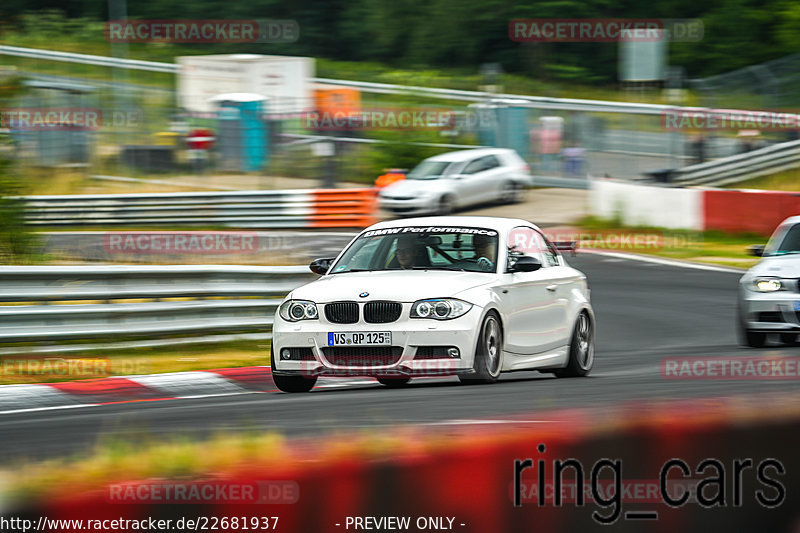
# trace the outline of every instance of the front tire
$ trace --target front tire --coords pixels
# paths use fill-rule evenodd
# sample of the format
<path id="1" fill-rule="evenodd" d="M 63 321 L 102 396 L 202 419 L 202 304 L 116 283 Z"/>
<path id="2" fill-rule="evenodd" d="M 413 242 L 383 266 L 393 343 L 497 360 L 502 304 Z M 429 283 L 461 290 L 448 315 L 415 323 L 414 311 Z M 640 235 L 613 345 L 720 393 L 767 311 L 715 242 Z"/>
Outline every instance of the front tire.
<path id="1" fill-rule="evenodd" d="M 570 344 L 568 365 L 562 369 L 558 369 L 553 372 L 557 377 L 582 377 L 588 375 L 593 367 L 594 355 L 594 327 L 592 321 L 586 312 L 582 312 L 579 316 L 575 326 Z"/>
<path id="2" fill-rule="evenodd" d="M 277 375 L 276 373 L 274 350 L 271 345 L 270 363 L 272 372 L 272 378 L 277 388 L 282 391 L 289 393 L 308 392 L 313 388 L 317 381 L 317 376 L 307 378 L 300 376 L 295 376 Z"/>
<path id="3" fill-rule="evenodd" d="M 466 375 L 458 375 L 461 382 L 467 384 L 486 384 L 496 382 L 500 374 L 503 342 L 503 335 L 499 317 L 494 311 L 490 311 L 484 319 L 482 323 L 474 359 L 473 368 L 474 372 Z"/>
<path id="4" fill-rule="evenodd" d="M 765 346 L 767 334 L 766 333 L 749 330 L 746 325 L 740 309 L 739 314 L 738 325 L 738 339 L 741 346 L 756 348 L 761 348 Z"/>
<path id="5" fill-rule="evenodd" d="M 452 197 L 448 195 L 446 195 L 439 200 L 439 204 L 437 210 L 437 215 L 443 216 L 450 215 L 454 210 L 454 201 Z"/>

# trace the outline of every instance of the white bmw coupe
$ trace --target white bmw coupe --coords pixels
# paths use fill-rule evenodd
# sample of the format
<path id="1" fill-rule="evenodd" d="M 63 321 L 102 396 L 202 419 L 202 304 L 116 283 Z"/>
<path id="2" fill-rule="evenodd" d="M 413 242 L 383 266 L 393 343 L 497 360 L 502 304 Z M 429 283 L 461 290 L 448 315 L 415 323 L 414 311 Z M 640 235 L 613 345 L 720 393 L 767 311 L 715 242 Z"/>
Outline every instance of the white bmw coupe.
<path id="1" fill-rule="evenodd" d="M 291 292 L 279 307 L 274 320 L 271 359 L 273 379 L 280 391 L 303 392 L 311 390 L 319 376 L 371 376 L 390 388 L 405 385 L 415 375 L 456 375 L 465 383 L 494 383 L 502 371 L 538 370 L 561 376 L 585 376 L 591 370 L 594 358 L 594 318 L 586 276 L 566 263 L 559 250 L 571 245 L 549 243 L 536 226 L 519 219 L 453 216 L 420 218 L 382 222 L 363 230 L 337 258 L 315 260 L 309 268 L 322 277 Z"/>

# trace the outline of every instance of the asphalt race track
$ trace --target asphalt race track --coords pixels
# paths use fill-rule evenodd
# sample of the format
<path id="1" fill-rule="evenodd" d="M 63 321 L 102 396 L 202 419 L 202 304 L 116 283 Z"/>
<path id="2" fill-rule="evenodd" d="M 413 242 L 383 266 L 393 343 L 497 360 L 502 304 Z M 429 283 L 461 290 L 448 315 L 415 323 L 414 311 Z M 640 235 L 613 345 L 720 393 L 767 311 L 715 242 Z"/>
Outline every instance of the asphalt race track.
<path id="1" fill-rule="evenodd" d="M 596 361 L 590 378 L 557 379 L 537 372 L 505 374 L 496 385 L 462 386 L 456 378 L 417 379 L 404 389 L 388 390 L 374 381 L 331 379 L 309 394 L 259 393 L 151 402 L 142 402 L 0 415 L 0 461 L 7 464 L 21 458 L 36 459 L 61 456 L 90 449 L 99 439 L 133 439 L 144 437 L 181 435 L 192 439 L 223 431 L 275 430 L 290 436 L 312 436 L 355 429 L 410 424 L 447 425 L 485 423 L 512 415 L 521 424 L 547 423 L 546 413 L 559 408 L 631 405 L 646 400 L 664 400 L 737 395 L 796 390 L 796 381 L 728 380 L 669 380 L 661 377 L 659 363 L 666 357 L 800 355 L 800 348 L 777 346 L 757 350 L 740 348 L 736 343 L 735 320 L 736 283 L 741 274 L 676 267 L 583 253 L 567 260 L 588 275 L 597 318 Z"/>

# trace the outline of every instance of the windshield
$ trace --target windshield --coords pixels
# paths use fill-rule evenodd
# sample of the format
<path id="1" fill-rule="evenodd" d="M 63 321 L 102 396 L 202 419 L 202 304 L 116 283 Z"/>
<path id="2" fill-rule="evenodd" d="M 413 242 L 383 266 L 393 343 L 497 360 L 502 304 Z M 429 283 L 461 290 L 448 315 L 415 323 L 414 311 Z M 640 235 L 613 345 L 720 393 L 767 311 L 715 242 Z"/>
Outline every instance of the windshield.
<path id="1" fill-rule="evenodd" d="M 476 272 L 496 272 L 498 234 L 494 230 L 483 228 L 451 227 L 402 227 L 366 231 L 350 246 L 329 272 L 334 275 L 350 272 L 394 270 L 446 270 Z"/>
<path id="2" fill-rule="evenodd" d="M 420 163 L 407 175 L 407 179 L 415 179 L 422 180 L 437 179 L 445 175 L 451 174 L 455 173 L 459 164 L 448 161 L 435 161 L 425 160 Z"/>
<path id="3" fill-rule="evenodd" d="M 790 225 L 775 233 L 765 248 L 763 255 L 768 256 L 795 254 L 800 253 L 800 224 Z"/>

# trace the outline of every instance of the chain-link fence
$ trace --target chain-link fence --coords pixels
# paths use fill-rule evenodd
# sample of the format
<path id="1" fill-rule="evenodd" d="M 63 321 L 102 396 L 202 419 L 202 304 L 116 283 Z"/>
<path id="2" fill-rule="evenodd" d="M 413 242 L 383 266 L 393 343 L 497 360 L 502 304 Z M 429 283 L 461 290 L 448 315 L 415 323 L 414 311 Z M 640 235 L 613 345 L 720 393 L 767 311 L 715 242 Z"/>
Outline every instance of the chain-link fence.
<path id="1" fill-rule="evenodd" d="M 410 113 L 445 109 L 454 117 L 447 128 L 438 123 L 429 128 L 395 126 L 389 130 L 358 124 L 352 127 L 318 128 L 304 115 L 275 114 L 266 100 L 260 112 L 261 124 L 245 126 L 226 122 L 222 112 L 198 114 L 179 109 L 175 90 L 161 86 L 140 84 L 127 80 L 100 81 L 86 77 L 68 77 L 27 72 L 32 89 L 14 105 L 31 109 L 76 108 L 96 110 L 100 118 L 97 127 L 66 131 L 11 132 L 17 141 L 19 159 L 26 165 L 39 167 L 80 166 L 89 174 L 125 176 L 171 175 L 192 176 L 231 172 L 254 172 L 265 175 L 318 178 L 321 182 L 354 181 L 370 183 L 387 167 L 407 168 L 433 153 L 480 145 L 513 147 L 529 162 L 533 175 L 583 177 L 588 175 L 635 179 L 755 148 L 768 141 L 749 139 L 746 147 L 735 131 L 710 133 L 692 129 L 670 130 L 664 127 L 663 115 L 643 112 L 572 111 L 512 101 L 476 103 L 361 93 L 362 109 Z M 230 166 L 231 138 L 242 139 L 254 131 L 267 154 L 254 167 Z M 193 130 L 211 130 L 217 138 L 213 148 L 207 151 L 194 150 L 188 141 Z M 768 67 L 788 80 L 793 75 L 788 57 Z M 730 77 L 745 88 L 750 72 Z M 717 87 L 707 79 L 706 88 Z M 402 151 L 397 145 L 413 146 Z M 492 110 L 488 115 L 475 109 Z M 778 141 L 782 134 L 771 135 Z"/>
<path id="2" fill-rule="evenodd" d="M 797 89 L 800 78 L 800 53 L 715 76 L 690 81 L 690 86 L 698 92 L 704 106 L 718 108 L 741 108 L 748 109 L 771 108 L 797 108 L 800 104 L 800 94 Z"/>

